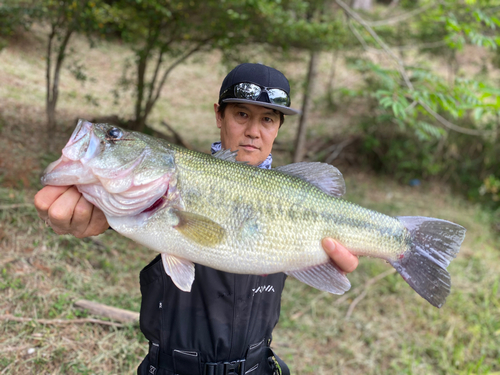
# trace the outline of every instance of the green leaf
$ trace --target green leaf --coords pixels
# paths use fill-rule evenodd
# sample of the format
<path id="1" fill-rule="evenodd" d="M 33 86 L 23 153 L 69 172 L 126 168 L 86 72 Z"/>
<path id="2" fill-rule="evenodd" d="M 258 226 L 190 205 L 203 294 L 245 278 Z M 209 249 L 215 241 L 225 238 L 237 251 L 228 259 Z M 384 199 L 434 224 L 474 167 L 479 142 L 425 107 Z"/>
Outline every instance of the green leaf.
<path id="1" fill-rule="evenodd" d="M 477 121 L 481 119 L 484 113 L 484 109 L 480 107 L 476 107 L 473 112 L 473 118 Z"/>

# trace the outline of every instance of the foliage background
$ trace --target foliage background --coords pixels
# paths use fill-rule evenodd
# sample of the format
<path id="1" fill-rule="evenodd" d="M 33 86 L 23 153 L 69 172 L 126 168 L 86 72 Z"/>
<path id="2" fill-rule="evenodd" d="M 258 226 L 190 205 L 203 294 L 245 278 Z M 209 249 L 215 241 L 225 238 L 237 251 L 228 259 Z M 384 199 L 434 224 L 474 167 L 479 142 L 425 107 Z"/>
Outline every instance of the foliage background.
<path id="1" fill-rule="evenodd" d="M 140 303 L 137 274 L 154 254 L 110 233 L 83 241 L 55 235 L 39 221 L 31 204 L 43 168 L 54 159 L 67 140 L 78 117 L 109 120 L 132 127 L 144 125 L 143 130 L 170 138 L 177 136 L 194 148 L 205 152 L 218 136 L 212 108 L 225 72 L 240 61 L 257 61 L 280 68 L 291 80 L 293 107 L 301 107 L 307 97 L 311 106 L 306 126 L 304 159 L 331 162 L 347 176 L 348 199 L 391 215 L 428 215 L 455 221 L 469 229 L 460 257 L 450 265 L 454 288 L 443 310 L 436 310 L 424 302 L 380 261 L 363 259 L 357 272 L 350 276 L 354 289 L 343 297 L 330 296 L 288 279 L 280 323 L 275 332 L 274 345 L 292 367 L 294 374 L 416 374 L 494 374 L 500 372 L 499 238 L 500 222 L 499 101 L 498 1 L 374 1 L 369 11 L 352 9 L 355 2 L 329 1 L 89 1 L 12 1 L 0 3 L 0 219 L 0 373 L 61 373 L 66 374 L 133 373 L 147 347 L 137 325 L 123 327 L 73 323 L 75 319 L 89 316 L 72 305 L 81 297 L 137 311 Z M 294 154 L 300 119 L 288 116 L 273 151 L 277 165 L 290 163 Z M 47 113 L 47 46 L 55 24 L 59 33 L 53 37 L 51 75 L 55 77 L 55 62 L 62 56 L 52 128 Z M 316 53 L 316 80 L 308 81 L 312 54 Z M 61 56 L 58 52 L 67 30 L 73 31 Z M 45 323 L 41 320 L 64 319 L 69 324 Z M 23 322 L 9 320 L 9 316 L 29 319 Z M 142 66 L 143 96 L 139 101 Z M 166 71 L 165 85 L 159 85 Z"/>

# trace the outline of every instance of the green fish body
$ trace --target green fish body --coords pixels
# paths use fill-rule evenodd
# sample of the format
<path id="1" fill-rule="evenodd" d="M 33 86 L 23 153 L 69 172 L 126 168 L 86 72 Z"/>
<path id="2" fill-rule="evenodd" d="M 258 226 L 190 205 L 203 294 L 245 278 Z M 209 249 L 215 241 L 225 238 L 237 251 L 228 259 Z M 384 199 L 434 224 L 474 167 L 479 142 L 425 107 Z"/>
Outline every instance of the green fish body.
<path id="1" fill-rule="evenodd" d="M 104 212 L 112 228 L 139 243 L 161 253 L 165 270 L 180 289 L 188 292 L 194 279 L 194 262 L 228 272 L 246 274 L 268 274 L 284 272 L 316 288 L 340 295 L 350 288 L 350 283 L 332 262 L 322 248 L 321 239 L 331 236 L 354 254 L 381 258 L 391 263 L 412 287 L 434 306 L 441 307 L 450 291 L 450 275 L 445 269 L 458 252 L 465 233 L 465 228 L 448 221 L 422 217 L 391 217 L 341 199 L 344 189 L 344 182 L 339 171 L 331 165 L 319 163 L 297 163 L 267 171 L 234 161 L 235 152 L 222 151 L 213 156 L 181 148 L 165 141 L 105 124 L 92 124 L 81 119 L 60 159 L 49 166 L 41 180 L 46 185 L 76 185 L 85 197 Z"/>

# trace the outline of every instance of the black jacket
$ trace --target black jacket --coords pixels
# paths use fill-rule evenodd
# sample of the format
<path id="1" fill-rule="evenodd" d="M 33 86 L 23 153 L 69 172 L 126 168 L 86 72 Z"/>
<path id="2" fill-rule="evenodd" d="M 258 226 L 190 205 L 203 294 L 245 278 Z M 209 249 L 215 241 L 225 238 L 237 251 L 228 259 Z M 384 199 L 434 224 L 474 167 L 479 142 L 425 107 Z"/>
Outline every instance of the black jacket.
<path id="1" fill-rule="evenodd" d="M 140 272 L 142 300 L 140 318 L 140 327 L 145 336 L 150 342 L 150 352 L 138 369 L 138 374 L 186 375 L 231 374 L 230 370 L 222 371 L 222 362 L 231 362 L 246 359 L 243 372 L 252 375 L 273 373 L 267 362 L 270 354 L 269 346 L 272 338 L 272 332 L 279 319 L 281 295 L 287 276 L 281 273 L 264 276 L 232 274 L 199 265 L 195 265 L 195 278 L 191 292 L 183 292 L 175 286 L 164 270 L 159 256 Z M 236 362 L 238 367 L 242 362 Z"/>

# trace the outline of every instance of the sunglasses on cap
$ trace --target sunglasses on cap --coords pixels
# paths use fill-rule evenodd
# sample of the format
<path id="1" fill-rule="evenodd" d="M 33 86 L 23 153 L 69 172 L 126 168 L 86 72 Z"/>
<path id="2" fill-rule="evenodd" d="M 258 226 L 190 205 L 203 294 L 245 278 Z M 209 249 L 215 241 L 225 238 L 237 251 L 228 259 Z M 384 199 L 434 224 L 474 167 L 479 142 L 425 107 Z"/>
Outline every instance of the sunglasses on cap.
<path id="1" fill-rule="evenodd" d="M 246 99 L 255 101 L 258 99 L 262 92 L 266 92 L 268 96 L 270 103 L 278 105 L 285 106 L 289 107 L 291 102 L 289 96 L 287 92 L 281 89 L 277 88 L 270 88 L 261 86 L 253 83 L 248 83 L 244 82 L 235 84 L 230 87 L 221 94 L 219 101 L 230 98 Z"/>

